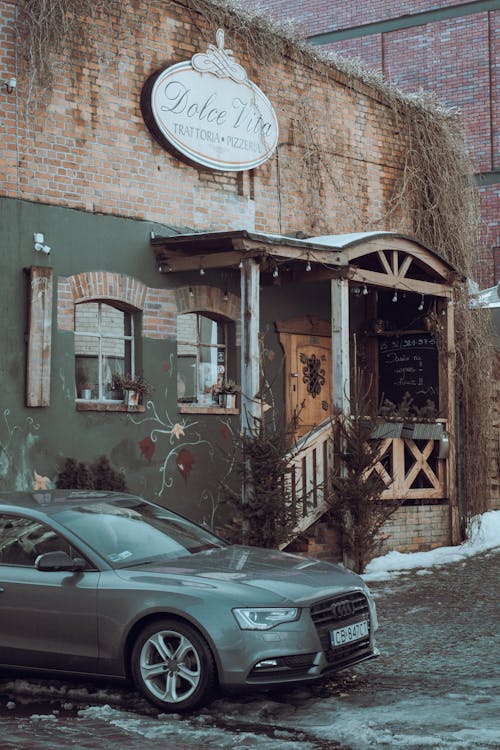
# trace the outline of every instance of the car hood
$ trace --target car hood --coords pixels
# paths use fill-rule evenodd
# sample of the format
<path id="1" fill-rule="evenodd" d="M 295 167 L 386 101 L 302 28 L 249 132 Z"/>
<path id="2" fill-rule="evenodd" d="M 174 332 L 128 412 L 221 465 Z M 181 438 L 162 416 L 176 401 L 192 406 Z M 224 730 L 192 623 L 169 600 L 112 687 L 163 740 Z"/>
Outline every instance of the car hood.
<path id="1" fill-rule="evenodd" d="M 129 578 L 140 577 L 144 585 L 146 578 L 158 584 L 158 576 L 171 581 L 181 579 L 184 586 L 190 581 L 195 585 L 202 582 L 211 583 L 214 587 L 234 590 L 242 586 L 260 589 L 297 603 L 315 600 L 349 590 L 367 589 L 360 577 L 339 565 L 301 556 L 265 549 L 235 545 L 202 552 L 160 563 L 149 563 L 131 568 L 117 571 L 119 575 Z"/>

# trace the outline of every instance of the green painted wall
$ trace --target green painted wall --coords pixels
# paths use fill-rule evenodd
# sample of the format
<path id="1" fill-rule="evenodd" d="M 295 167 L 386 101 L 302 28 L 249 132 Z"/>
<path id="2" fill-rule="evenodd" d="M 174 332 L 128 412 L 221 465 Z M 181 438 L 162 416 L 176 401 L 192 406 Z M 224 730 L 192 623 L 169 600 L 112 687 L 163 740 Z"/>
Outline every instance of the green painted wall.
<path id="1" fill-rule="evenodd" d="M 57 277 L 88 271 L 107 270 L 132 276 L 151 287 L 164 287 L 166 278 L 158 273 L 149 240 L 150 231 L 162 232 L 159 225 L 7 199 L 0 199 L 0 271 L 3 284 L 0 308 L 2 318 L 0 372 L 2 391 L 0 406 L 0 488 L 5 489 L 32 489 L 35 472 L 54 481 L 66 456 L 90 463 L 104 453 L 115 468 L 124 470 L 129 488 L 197 518 L 211 521 L 217 500 L 217 480 L 223 457 L 230 454 L 235 418 L 197 417 L 178 415 L 176 404 L 175 342 L 142 339 L 143 372 L 153 387 L 145 413 L 77 412 L 75 406 L 74 379 L 74 333 L 56 329 Z M 51 399 L 49 408 L 25 408 L 26 349 L 25 338 L 28 327 L 28 285 L 24 269 L 33 265 L 53 267 L 54 273 L 54 296 L 52 338 Z M 52 249 L 49 256 L 33 251 L 33 232 L 41 232 Z"/>
<path id="2" fill-rule="evenodd" d="M 5 489 L 32 489 L 36 473 L 54 482 L 66 456 L 90 463 L 105 454 L 115 468 L 124 471 L 129 488 L 192 517 L 212 524 L 219 521 L 219 480 L 225 477 L 237 487 L 239 478 L 231 461 L 237 441 L 239 417 L 226 415 L 182 415 L 178 413 L 176 395 L 175 342 L 142 338 L 143 374 L 153 387 L 144 413 L 83 412 L 75 410 L 74 333 L 57 329 L 57 278 L 87 271 L 108 271 L 130 275 L 152 288 L 186 282 L 186 278 L 159 275 L 150 243 L 150 232 L 162 233 L 161 225 L 9 199 L 0 199 L 0 269 L 3 293 L 0 299 L 2 322 L 0 372 L 2 391 L 0 406 L 0 488 Z M 32 265 L 53 267 L 54 281 L 50 407 L 30 408 L 25 407 L 26 335 L 28 328 L 28 278 L 24 270 Z M 281 421 L 285 378 L 283 355 L 274 325 L 275 320 L 310 314 L 329 318 L 329 286 L 311 284 L 298 287 L 262 289 L 261 321 L 266 349 L 266 374 L 272 390 L 273 413 L 269 417 Z M 42 232 L 52 252 L 47 256 L 33 250 L 33 233 Z M 239 293 L 238 278 L 231 279 L 232 292 Z M 217 278 L 207 273 L 207 283 L 217 283 Z"/>

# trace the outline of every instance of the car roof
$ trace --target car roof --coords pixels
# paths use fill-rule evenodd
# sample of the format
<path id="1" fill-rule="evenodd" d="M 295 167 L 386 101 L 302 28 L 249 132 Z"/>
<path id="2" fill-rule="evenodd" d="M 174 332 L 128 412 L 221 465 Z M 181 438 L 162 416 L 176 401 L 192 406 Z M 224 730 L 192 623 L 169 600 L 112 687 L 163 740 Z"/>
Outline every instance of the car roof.
<path id="1" fill-rule="evenodd" d="M 144 500 L 132 494 L 91 490 L 65 489 L 63 490 L 45 490 L 28 492 L 18 491 L 0 491 L 0 510 L 6 506 L 14 506 L 20 509 L 36 509 L 48 514 L 58 512 L 64 508 L 81 507 L 85 502 L 89 504 L 105 500 L 109 502 L 117 502 L 121 500 Z"/>

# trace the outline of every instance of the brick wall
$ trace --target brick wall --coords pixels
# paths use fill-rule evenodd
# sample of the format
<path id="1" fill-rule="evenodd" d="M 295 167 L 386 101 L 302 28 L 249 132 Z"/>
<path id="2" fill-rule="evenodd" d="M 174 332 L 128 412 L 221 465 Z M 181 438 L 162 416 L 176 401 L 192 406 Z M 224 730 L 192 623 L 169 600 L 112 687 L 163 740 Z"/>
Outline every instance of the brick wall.
<path id="1" fill-rule="evenodd" d="M 80 302 L 91 300 L 101 300 L 124 303 L 131 309 L 142 311 L 142 336 L 153 339 L 174 339 L 176 335 L 176 319 L 177 311 L 174 290 L 148 288 L 141 282 L 126 275 L 101 271 L 77 274 L 66 278 L 58 278 L 58 299 L 57 318 L 59 330 L 75 330 L 74 313 L 74 306 Z"/>
<path id="2" fill-rule="evenodd" d="M 381 535 L 384 539 L 381 550 L 381 555 L 393 549 L 403 552 L 427 551 L 434 548 L 451 544 L 449 515 L 450 511 L 448 505 L 421 505 L 419 506 L 405 506 L 400 508 L 384 525 L 381 530 Z"/>
<path id="3" fill-rule="evenodd" d="M 267 65 L 245 54 L 246 44 L 233 32 L 226 32 L 226 45 L 234 50 L 235 56 L 276 107 L 281 139 L 277 154 L 258 169 L 245 174 L 215 173 L 187 164 L 160 147 L 144 125 L 139 105 L 141 88 L 151 73 L 169 64 L 190 58 L 194 51 L 204 51 L 215 39 L 215 29 L 209 29 L 202 18 L 196 18 L 196 26 L 181 5 L 152 5 L 139 0 L 126 18 L 126 6 L 122 7 L 123 20 L 104 21 L 98 54 L 91 48 L 84 63 L 76 60 L 60 66 L 54 95 L 29 123 L 22 112 L 27 90 L 20 71 L 16 97 L 3 97 L 0 117 L 14 133 L 1 145 L 0 194 L 96 212 L 206 229 L 246 228 L 270 232 L 340 233 L 376 228 L 410 230 L 400 216 L 391 217 L 392 225 L 383 219 L 400 166 L 402 149 L 391 114 L 365 86 L 350 87 L 340 73 L 309 69 L 293 59 L 283 59 Z M 0 0 L 3 33 L 12 36 L 13 3 Z M 328 168 L 324 170 L 311 156 L 319 150 Z M 3 70 L 13 69 L 14 61 L 9 58 Z"/>
<path id="4" fill-rule="evenodd" d="M 368 2 L 351 3 L 338 0 L 309 0 L 308 4 L 301 0 L 253 0 L 248 3 L 264 14 L 268 14 L 277 20 L 292 19 L 306 27 L 309 35 L 316 34 L 327 31 L 354 27 L 390 18 L 394 18 L 435 9 L 437 4 L 431 0 L 407 0 L 403 3 L 397 0 L 372 0 Z M 439 7 L 456 6 L 467 2 L 470 0 L 440 0 Z"/>
<path id="5" fill-rule="evenodd" d="M 382 72 L 386 79 L 404 91 L 413 92 L 421 89 L 434 92 L 446 106 L 459 108 L 462 113 L 467 140 L 476 173 L 496 172 L 500 167 L 500 130 L 499 69 L 500 9 L 429 22 L 410 28 L 366 35 L 325 45 L 323 49 L 359 59 L 369 68 Z M 256 0 L 250 5 L 258 6 L 263 14 L 279 19 L 288 18 L 297 19 L 307 35 L 358 27 L 363 25 L 463 4 L 467 0 L 441 0 L 437 4 L 427 0 L 411 0 L 402 4 L 393 0 L 376 0 L 372 2 L 348 3 L 338 0 L 313 0 L 306 4 L 297 0 Z M 497 183 L 494 189 L 482 190 L 481 210 L 483 222 L 483 257 L 477 272 L 477 279 L 481 287 L 489 287 L 495 283 L 492 260 L 492 248 L 500 246 L 500 211 L 499 188 Z"/>
<path id="6" fill-rule="evenodd" d="M 450 536 L 449 505 L 437 505 L 403 506 L 385 523 L 380 532 L 382 545 L 377 555 L 386 553 L 395 549 L 404 553 L 424 551 L 451 544 Z M 286 550 L 306 554 L 319 558 L 324 558 L 338 561 L 342 559 L 342 551 L 337 530 L 325 522 L 318 522 L 309 532 L 293 542 Z"/>

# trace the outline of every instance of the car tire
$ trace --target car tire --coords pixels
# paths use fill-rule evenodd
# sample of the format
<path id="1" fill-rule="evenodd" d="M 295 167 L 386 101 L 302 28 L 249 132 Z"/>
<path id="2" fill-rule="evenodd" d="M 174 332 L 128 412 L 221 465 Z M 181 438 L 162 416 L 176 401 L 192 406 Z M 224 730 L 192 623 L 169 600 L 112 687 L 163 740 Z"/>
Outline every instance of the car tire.
<path id="1" fill-rule="evenodd" d="M 147 700 L 167 712 L 179 712 L 188 711 L 207 703 L 214 696 L 216 681 L 216 670 L 213 656 L 207 643 L 198 631 L 190 625 L 182 621 L 174 619 L 162 619 L 150 624 L 141 632 L 134 645 L 131 657 L 131 669 L 134 682 L 137 688 Z"/>

